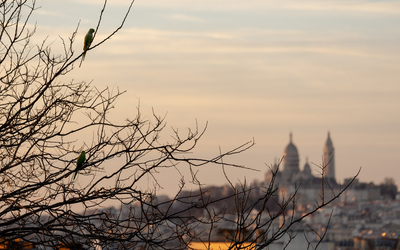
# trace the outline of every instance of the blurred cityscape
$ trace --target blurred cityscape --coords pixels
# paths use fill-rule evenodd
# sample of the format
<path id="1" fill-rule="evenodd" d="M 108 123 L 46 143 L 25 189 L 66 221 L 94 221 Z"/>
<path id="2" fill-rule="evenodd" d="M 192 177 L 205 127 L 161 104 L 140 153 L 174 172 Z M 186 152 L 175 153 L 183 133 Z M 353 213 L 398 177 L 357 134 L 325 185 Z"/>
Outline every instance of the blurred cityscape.
<path id="1" fill-rule="evenodd" d="M 186 239 L 188 249 L 231 249 L 236 240 L 247 239 L 234 249 L 299 250 L 309 249 L 330 250 L 391 250 L 400 249 L 399 239 L 400 231 L 400 195 L 397 191 L 397 186 L 392 178 L 387 178 L 381 184 L 364 183 L 351 176 L 342 183 L 336 182 L 334 148 L 329 132 L 323 148 L 324 156 L 322 165 L 318 167 L 318 174 L 314 175 L 308 162 L 300 170 L 298 153 L 291 134 L 281 162 L 277 161 L 266 173 L 263 181 L 254 180 L 250 185 L 241 184 L 203 187 L 198 190 L 183 190 L 174 198 L 163 195 L 156 196 L 147 203 L 127 204 L 121 207 L 103 208 L 111 216 L 116 216 L 127 223 L 146 214 L 151 214 L 154 207 L 163 215 L 172 214 L 171 220 L 166 220 L 159 224 L 141 229 L 145 235 L 158 239 L 170 237 L 175 233 L 176 225 L 188 218 L 194 222 Z M 0 245 L 0 249 L 36 249 L 35 244 L 15 241 Z M 269 242 L 270 236 L 282 229 L 289 224 L 291 228 Z M 134 249 L 154 249 L 139 240 Z M 294 194 L 293 205 L 282 209 L 284 202 Z M 172 240 L 167 248 L 174 249 L 174 245 L 181 246 L 180 240 Z M 83 248 L 60 245 L 57 249 L 85 249 Z M 273 190 L 267 202 L 263 205 L 265 194 Z M 120 249 L 111 244 L 106 249 Z M 239 189 L 243 191 L 242 196 L 236 194 Z M 243 207 L 238 209 L 238 200 Z M 140 219 L 137 225 L 142 225 Z M 328 202 L 326 206 L 320 205 Z M 237 231 L 240 223 L 241 229 Z M 259 237 L 262 233 L 265 237 Z M 331 200 L 339 195 L 337 199 Z M 309 213 L 317 208 L 315 212 Z"/>
<path id="2" fill-rule="evenodd" d="M 335 250 L 400 249 L 399 241 L 400 229 L 400 196 L 397 192 L 397 187 L 392 178 L 386 178 L 382 184 L 364 183 L 350 177 L 340 184 L 336 181 L 335 168 L 334 148 L 329 132 L 323 150 L 324 154 L 323 163 L 319 168 L 319 176 L 313 176 L 308 160 L 300 171 L 298 151 L 293 141 L 291 133 L 289 143 L 285 148 L 283 161 L 275 163 L 271 170 L 266 172 L 265 179 L 262 183 L 253 182 L 253 187 L 267 187 L 273 178 L 279 194 L 277 200 L 281 201 L 296 191 L 297 198 L 294 214 L 294 219 L 299 218 L 320 204 L 322 199 L 328 200 L 343 190 L 348 184 L 352 183 L 336 200 L 292 226 L 288 232 L 281 238 L 264 249 L 272 250 L 285 249 L 290 250 L 313 249 Z M 219 227 L 212 239 L 216 242 L 226 241 L 226 232 L 234 229 L 234 223 L 224 223 Z M 210 187 L 212 199 L 218 199 L 222 197 L 231 195 L 232 189 L 228 186 L 222 187 Z M 281 215 L 272 228 L 279 228 L 289 221 L 288 218 L 293 211 L 288 211 Z M 261 188 L 255 188 L 250 197 L 250 203 L 255 202 L 264 190 Z M 279 203 L 270 203 L 271 209 L 279 209 Z M 225 203 L 225 207 L 234 207 L 234 204 Z M 233 218 L 225 221 L 235 221 Z M 264 218 L 270 217 L 266 214 Z"/>

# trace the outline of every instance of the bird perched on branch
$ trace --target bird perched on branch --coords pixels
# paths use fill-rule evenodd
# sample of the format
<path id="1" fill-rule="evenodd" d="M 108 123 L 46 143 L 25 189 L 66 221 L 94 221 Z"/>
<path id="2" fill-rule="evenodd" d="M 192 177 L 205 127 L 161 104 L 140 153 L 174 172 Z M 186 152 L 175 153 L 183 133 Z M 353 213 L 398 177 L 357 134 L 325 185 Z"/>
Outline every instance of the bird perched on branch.
<path id="1" fill-rule="evenodd" d="M 74 180 L 79 170 L 81 170 L 84 162 L 86 159 L 85 151 L 84 152 L 83 150 L 77 159 L 77 166 L 75 171 Z"/>
<path id="2" fill-rule="evenodd" d="M 83 50 L 84 50 L 83 54 L 79 67 L 81 67 L 82 62 L 85 58 L 86 53 L 89 48 L 90 45 L 93 39 L 93 34 L 95 30 L 92 28 L 91 28 L 86 35 L 84 39 L 84 45 Z"/>

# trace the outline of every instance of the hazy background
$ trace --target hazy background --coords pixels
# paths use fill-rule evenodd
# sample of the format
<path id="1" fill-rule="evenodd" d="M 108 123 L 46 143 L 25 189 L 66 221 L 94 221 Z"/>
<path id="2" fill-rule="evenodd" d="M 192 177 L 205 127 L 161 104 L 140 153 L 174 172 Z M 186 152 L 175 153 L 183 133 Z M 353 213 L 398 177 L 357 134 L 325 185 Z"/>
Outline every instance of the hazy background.
<path id="1" fill-rule="evenodd" d="M 280 157 L 289 141 L 289 133 L 293 132 L 293 141 L 299 150 L 301 170 L 307 156 L 310 162 L 320 164 L 328 130 L 335 148 L 336 176 L 339 181 L 354 175 L 361 166 L 360 181 L 380 183 L 386 177 L 392 177 L 400 184 L 399 164 L 400 160 L 400 1 L 323 1 L 201 0 L 137 0 L 122 30 L 105 44 L 89 52 L 81 68 L 76 68 L 65 80 L 73 79 L 91 81 L 99 88 L 108 87 L 128 91 L 119 100 L 112 116 L 116 120 L 134 116 L 139 105 L 143 115 L 150 118 L 153 108 L 158 115 L 166 116 L 167 128 L 166 140 L 170 140 L 171 126 L 183 132 L 198 123 L 201 128 L 208 122 L 208 128 L 195 153 L 200 157 L 219 154 L 219 146 L 225 151 L 255 138 L 256 145 L 248 151 L 230 160 L 261 171 L 228 170 L 232 179 L 262 180 L 269 164 L 273 163 L 275 157 Z M 89 28 L 95 28 L 103 4 L 100 0 L 72 1 L 37 0 L 37 5 L 42 7 L 36 11 L 30 23 L 37 22 L 38 29 L 35 38 L 38 42 L 48 37 L 48 42 L 54 44 L 53 53 L 60 49 L 60 36 L 67 39 L 80 21 L 79 34 L 74 45 L 77 55 L 81 52 L 85 35 Z M 129 4 L 127 0 L 111 0 L 95 41 L 107 35 L 118 26 Z M 199 179 L 206 184 L 225 184 L 220 170 L 212 166 L 199 169 Z M 163 188 L 159 193 L 171 193 L 178 185 L 179 174 L 174 169 L 158 175 Z M 313 173 L 317 174 L 316 167 L 312 166 Z M 188 173 L 181 167 L 182 174 Z"/>

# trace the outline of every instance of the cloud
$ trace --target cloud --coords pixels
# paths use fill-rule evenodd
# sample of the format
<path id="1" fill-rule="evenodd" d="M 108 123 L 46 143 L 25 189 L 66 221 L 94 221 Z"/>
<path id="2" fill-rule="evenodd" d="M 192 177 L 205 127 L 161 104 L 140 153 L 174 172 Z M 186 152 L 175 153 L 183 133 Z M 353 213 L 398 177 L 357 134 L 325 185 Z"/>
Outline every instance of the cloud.
<path id="1" fill-rule="evenodd" d="M 357 12 L 381 13 L 392 14 L 400 14 L 400 2 L 396 1 L 378 1 L 374 2 L 362 0 L 358 1 L 339 1 L 290 1 L 286 8 L 292 9 L 303 10 L 307 10 L 322 11 L 320 10 L 329 11 L 334 11 Z M 285 8 L 284 6 L 281 7 Z"/>
<path id="2" fill-rule="evenodd" d="M 100 0 L 69 0 L 69 2 L 77 3 L 82 4 L 89 4 L 98 6 L 102 6 L 104 5 L 104 1 Z M 124 5 L 122 6 L 128 5 L 130 4 L 132 0 L 113 0 L 111 1 L 107 1 L 107 6 L 119 6 Z M 46 0 L 44 1 L 49 1 L 53 2 L 53 0 Z"/>
<path id="3" fill-rule="evenodd" d="M 325 1 L 319 0 L 286 0 L 276 1 L 254 0 L 241 1 L 237 0 L 221 0 L 217 1 L 213 0 L 204 0 L 200 1 L 190 0 L 172 0 L 168 1 L 160 0 L 146 0 L 148 1 L 138 2 L 137 5 L 147 7 L 177 9 L 206 10 L 233 11 L 251 11 L 285 9 L 321 11 L 321 10 L 336 11 L 378 13 L 396 14 L 400 13 L 400 2 L 396 1 L 379 1 L 357 0 L 356 1 L 338 0 Z"/>
<path id="4" fill-rule="evenodd" d="M 299 31 L 261 30 L 252 29 L 248 30 L 216 31 L 211 30 L 202 32 L 149 29 L 134 28 L 121 31 L 113 40 L 119 43 L 113 43 L 115 46 L 107 51 L 111 54 L 164 53 L 188 54 L 186 53 L 199 54 L 205 53 L 234 54 L 252 54 L 293 53 L 325 54 L 356 57 L 373 58 L 382 58 L 381 54 L 376 52 L 366 45 L 361 46 L 359 45 L 355 46 L 350 43 L 346 43 L 346 33 L 340 34 L 335 31 L 331 33 L 327 32 L 319 34 Z M 360 36 L 357 39 L 365 39 L 365 37 Z M 351 39 L 356 39 L 353 35 Z"/>
<path id="5" fill-rule="evenodd" d="M 56 16 L 60 17 L 60 16 L 64 17 L 66 16 L 61 14 L 63 13 L 51 11 L 40 9 L 36 9 L 34 13 L 38 15 L 47 16 L 58 17 Z"/>
<path id="6" fill-rule="evenodd" d="M 197 22 L 201 22 L 203 23 L 206 21 L 203 19 L 198 17 L 186 15 L 184 14 L 177 14 L 168 16 L 166 17 L 169 19 L 183 21 Z"/>

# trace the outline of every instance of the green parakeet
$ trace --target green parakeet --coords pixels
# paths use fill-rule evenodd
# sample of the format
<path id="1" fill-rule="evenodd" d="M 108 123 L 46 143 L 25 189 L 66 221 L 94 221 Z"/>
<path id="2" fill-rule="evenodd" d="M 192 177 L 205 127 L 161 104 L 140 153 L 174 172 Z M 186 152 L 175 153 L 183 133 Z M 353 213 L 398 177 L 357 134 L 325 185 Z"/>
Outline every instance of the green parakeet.
<path id="1" fill-rule="evenodd" d="M 92 28 L 91 28 L 86 35 L 84 39 L 84 45 L 83 49 L 84 51 L 79 67 L 81 67 L 82 62 L 85 58 L 86 53 L 93 39 L 93 34 L 95 30 Z"/>
<path id="2" fill-rule="evenodd" d="M 77 159 L 77 166 L 75 171 L 74 180 L 79 170 L 82 169 L 83 164 L 86 159 L 85 151 L 82 151 L 78 158 Z"/>

